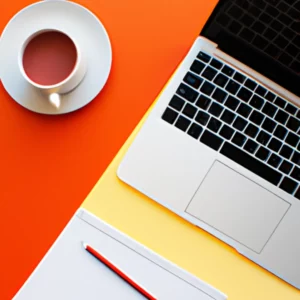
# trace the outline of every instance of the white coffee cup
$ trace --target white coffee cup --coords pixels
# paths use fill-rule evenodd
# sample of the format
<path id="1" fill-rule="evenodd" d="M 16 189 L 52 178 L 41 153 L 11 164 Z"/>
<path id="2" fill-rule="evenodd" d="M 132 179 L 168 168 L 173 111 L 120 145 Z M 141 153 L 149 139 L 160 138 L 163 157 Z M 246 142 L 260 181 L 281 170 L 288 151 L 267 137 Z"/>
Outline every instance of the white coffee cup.
<path id="1" fill-rule="evenodd" d="M 61 105 L 62 95 L 70 92 L 78 86 L 83 79 L 86 73 L 87 68 L 86 63 L 84 56 L 79 47 L 76 41 L 64 32 L 59 30 L 53 29 L 43 29 L 29 36 L 23 44 L 19 53 L 18 60 L 19 68 L 22 75 L 27 82 L 35 88 L 39 90 L 45 97 L 45 101 L 49 101 L 49 103 L 58 109 Z M 67 77 L 60 81 L 50 85 L 41 84 L 36 82 L 29 77 L 26 72 L 24 68 L 24 63 L 23 58 L 26 48 L 33 39 L 45 33 L 51 32 L 62 34 L 68 38 L 72 41 L 76 49 L 76 61 L 73 68 L 71 72 Z"/>

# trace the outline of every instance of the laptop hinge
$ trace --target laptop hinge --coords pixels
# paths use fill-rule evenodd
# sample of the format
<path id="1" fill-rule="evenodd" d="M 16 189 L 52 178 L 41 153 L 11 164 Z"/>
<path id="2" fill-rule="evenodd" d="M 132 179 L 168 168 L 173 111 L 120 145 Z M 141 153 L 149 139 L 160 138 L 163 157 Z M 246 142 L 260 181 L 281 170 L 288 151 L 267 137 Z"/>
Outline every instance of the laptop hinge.
<path id="1" fill-rule="evenodd" d="M 201 43 L 201 48 L 207 52 L 211 54 L 214 54 L 218 46 L 217 44 L 206 38 L 202 36 L 200 36 L 196 39 Z"/>

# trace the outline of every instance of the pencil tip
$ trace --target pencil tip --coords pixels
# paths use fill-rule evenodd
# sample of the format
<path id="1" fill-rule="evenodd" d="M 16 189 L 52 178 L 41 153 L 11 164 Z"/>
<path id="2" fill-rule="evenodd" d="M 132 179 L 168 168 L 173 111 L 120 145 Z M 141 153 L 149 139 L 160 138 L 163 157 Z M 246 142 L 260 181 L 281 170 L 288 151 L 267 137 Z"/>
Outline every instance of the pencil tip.
<path id="1" fill-rule="evenodd" d="M 86 250 L 87 248 L 87 244 L 86 243 L 82 241 L 82 245 Z"/>

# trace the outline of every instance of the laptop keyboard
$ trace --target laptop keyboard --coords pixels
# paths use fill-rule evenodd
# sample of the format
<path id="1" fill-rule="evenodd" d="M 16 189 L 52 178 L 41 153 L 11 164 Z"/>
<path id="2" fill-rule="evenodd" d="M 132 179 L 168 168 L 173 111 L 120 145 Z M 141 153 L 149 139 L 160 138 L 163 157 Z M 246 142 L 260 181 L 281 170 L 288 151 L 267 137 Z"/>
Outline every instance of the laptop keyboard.
<path id="1" fill-rule="evenodd" d="M 200 51 L 197 57 L 191 66 L 163 114 L 162 119 L 188 135 L 237 163 L 300 200 L 300 188 L 299 184 L 300 176 L 300 110 L 295 106 L 272 92 L 252 79 L 220 61 Z"/>

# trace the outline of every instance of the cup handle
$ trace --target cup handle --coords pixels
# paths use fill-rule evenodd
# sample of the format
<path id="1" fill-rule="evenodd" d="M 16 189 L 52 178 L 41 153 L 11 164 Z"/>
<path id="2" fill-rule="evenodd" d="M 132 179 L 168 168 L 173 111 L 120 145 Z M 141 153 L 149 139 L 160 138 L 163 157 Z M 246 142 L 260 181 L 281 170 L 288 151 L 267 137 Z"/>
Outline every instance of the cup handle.
<path id="1" fill-rule="evenodd" d="M 57 93 L 51 93 L 49 96 L 49 103 L 58 110 L 60 108 L 61 104 L 61 95 Z"/>

